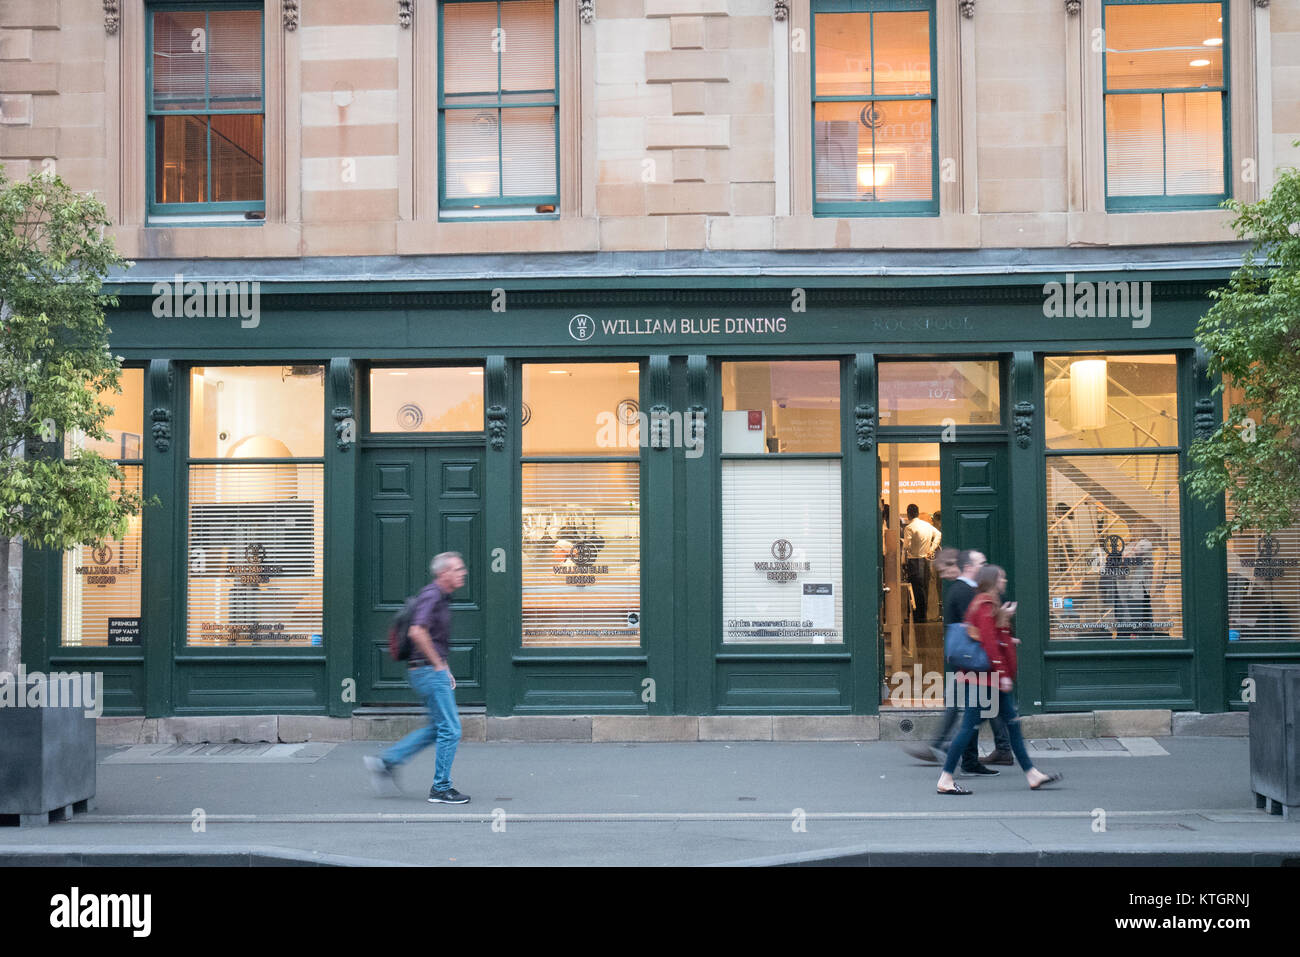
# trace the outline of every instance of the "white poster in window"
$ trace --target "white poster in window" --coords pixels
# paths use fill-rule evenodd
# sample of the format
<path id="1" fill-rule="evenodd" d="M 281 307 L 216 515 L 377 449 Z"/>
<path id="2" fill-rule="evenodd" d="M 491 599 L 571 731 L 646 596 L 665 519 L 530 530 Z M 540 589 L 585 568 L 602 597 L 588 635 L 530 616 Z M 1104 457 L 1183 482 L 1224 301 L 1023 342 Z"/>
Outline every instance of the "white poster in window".
<path id="1" fill-rule="evenodd" d="M 816 629 L 833 629 L 835 625 L 835 610 L 834 587 L 831 583 L 807 583 L 803 583 L 801 610 L 803 618 L 809 627 Z M 814 635 L 813 643 L 823 643 L 825 639 Z"/>

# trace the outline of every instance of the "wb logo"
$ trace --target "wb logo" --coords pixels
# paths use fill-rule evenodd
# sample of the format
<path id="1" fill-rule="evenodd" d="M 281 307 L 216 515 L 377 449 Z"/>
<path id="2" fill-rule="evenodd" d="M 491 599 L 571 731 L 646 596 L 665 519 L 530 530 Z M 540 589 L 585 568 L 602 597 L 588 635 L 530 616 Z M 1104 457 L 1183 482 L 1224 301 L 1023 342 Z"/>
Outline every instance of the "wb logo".
<path id="1" fill-rule="evenodd" d="M 572 317 L 569 323 L 568 330 L 571 337 L 578 341 L 587 341 L 593 337 L 596 331 L 594 319 L 584 314 L 579 314 Z"/>
<path id="2" fill-rule="evenodd" d="M 1259 542 L 1258 551 L 1260 558 L 1267 559 L 1272 559 L 1277 557 L 1280 550 L 1280 546 L 1276 538 L 1271 535 L 1263 535 Z"/>
<path id="3" fill-rule="evenodd" d="M 1103 537 L 1103 546 L 1108 557 L 1119 559 L 1122 556 L 1126 546 L 1124 539 L 1121 536 L 1113 534 Z"/>
<path id="4" fill-rule="evenodd" d="M 793 553 L 793 546 L 787 539 L 779 539 L 774 541 L 771 547 L 771 555 L 778 560 L 784 561 L 789 559 Z"/>

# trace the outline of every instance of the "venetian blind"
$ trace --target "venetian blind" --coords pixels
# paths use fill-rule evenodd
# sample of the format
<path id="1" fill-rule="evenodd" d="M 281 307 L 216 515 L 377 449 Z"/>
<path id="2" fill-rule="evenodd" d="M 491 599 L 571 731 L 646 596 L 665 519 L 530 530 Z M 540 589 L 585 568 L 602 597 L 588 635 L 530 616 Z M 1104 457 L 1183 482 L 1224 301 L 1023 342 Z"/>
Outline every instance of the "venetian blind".
<path id="1" fill-rule="evenodd" d="M 63 559 L 63 576 L 61 645 L 67 647 L 104 647 L 110 644 L 110 623 L 113 631 L 112 644 L 138 644 L 141 595 L 141 519 L 138 515 L 130 518 L 126 535 L 121 539 L 109 540 L 98 546 L 83 545 L 65 552 Z M 121 466 L 128 490 L 138 494 L 140 490 L 142 466 Z"/>
<path id="2" fill-rule="evenodd" d="M 1240 533 L 1227 542 L 1227 574 L 1228 626 L 1242 640 L 1268 639 L 1293 640 L 1300 636 L 1300 623 L 1296 620 L 1300 605 L 1300 523 L 1267 535 L 1249 531 Z M 1235 510 L 1229 501 L 1225 512 L 1229 521 L 1234 517 Z"/>
<path id="3" fill-rule="evenodd" d="M 640 642 L 640 493 L 639 464 L 634 462 L 602 463 L 539 463 L 522 465 L 522 567 L 523 571 L 522 640 L 525 647 L 564 646 L 638 646 Z"/>
<path id="4" fill-rule="evenodd" d="M 321 643 L 323 559 L 323 464 L 193 465 L 189 472 L 187 644 L 191 645 L 288 645 Z"/>
<path id="5" fill-rule="evenodd" d="M 771 460 L 727 460 L 722 463 L 723 622 L 724 643 L 842 643 L 842 528 L 840 460 L 775 459 Z"/>

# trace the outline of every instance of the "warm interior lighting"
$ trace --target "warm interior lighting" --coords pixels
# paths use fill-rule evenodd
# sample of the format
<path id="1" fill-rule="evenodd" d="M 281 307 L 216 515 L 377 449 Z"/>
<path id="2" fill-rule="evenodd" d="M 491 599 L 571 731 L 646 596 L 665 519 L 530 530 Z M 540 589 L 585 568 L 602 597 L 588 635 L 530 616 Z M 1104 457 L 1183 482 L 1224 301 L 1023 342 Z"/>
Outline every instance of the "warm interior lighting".
<path id="1" fill-rule="evenodd" d="M 1193 67 L 1205 67 L 1210 65 L 1210 61 L 1205 59 L 1199 59 L 1190 61 L 1189 65 Z"/>
<path id="2" fill-rule="evenodd" d="M 1223 42 L 1221 37 L 1212 37 L 1203 41 L 1203 45 L 1210 46 L 1220 46 Z"/>
<path id="3" fill-rule="evenodd" d="M 477 173 L 462 173 L 462 182 L 467 193 L 473 196 L 482 196 L 490 194 L 493 190 L 494 173 L 490 172 L 481 172 Z"/>
<path id="4" fill-rule="evenodd" d="M 404 371 L 390 371 L 386 374 L 394 376 L 405 376 L 409 374 Z"/>
<path id="5" fill-rule="evenodd" d="M 469 369 L 466 373 L 472 376 L 483 376 L 483 370 L 479 369 Z"/>
<path id="6" fill-rule="evenodd" d="M 556 370 L 548 370 L 548 374 L 555 374 L 564 375 L 568 374 L 567 370 Z"/>
<path id="7" fill-rule="evenodd" d="M 1102 359 L 1076 360 L 1070 364 L 1070 390 L 1074 429 L 1079 430 L 1103 428 L 1106 424 L 1108 395 L 1107 384 L 1107 359 Z"/>
<path id="8" fill-rule="evenodd" d="M 857 175 L 859 187 L 864 190 L 868 190 L 887 185 L 891 178 L 894 170 L 893 164 L 857 163 Z"/>

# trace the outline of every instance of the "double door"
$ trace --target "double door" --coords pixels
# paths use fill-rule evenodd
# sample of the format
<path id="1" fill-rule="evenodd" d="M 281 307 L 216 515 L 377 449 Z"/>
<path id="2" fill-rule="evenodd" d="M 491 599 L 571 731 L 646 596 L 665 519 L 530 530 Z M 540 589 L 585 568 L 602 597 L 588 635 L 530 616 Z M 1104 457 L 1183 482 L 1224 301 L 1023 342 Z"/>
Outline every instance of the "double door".
<path id="1" fill-rule="evenodd" d="M 430 582 L 430 560 L 444 551 L 460 552 L 468 569 L 464 587 L 453 595 L 450 665 L 457 682 L 456 699 L 462 705 L 484 704 L 484 624 L 483 593 L 486 571 L 483 520 L 483 447 L 373 448 L 363 451 L 359 492 L 357 638 L 358 705 L 417 703 L 407 680 L 405 664 L 391 660 L 386 642 L 389 625 L 407 598 Z"/>

